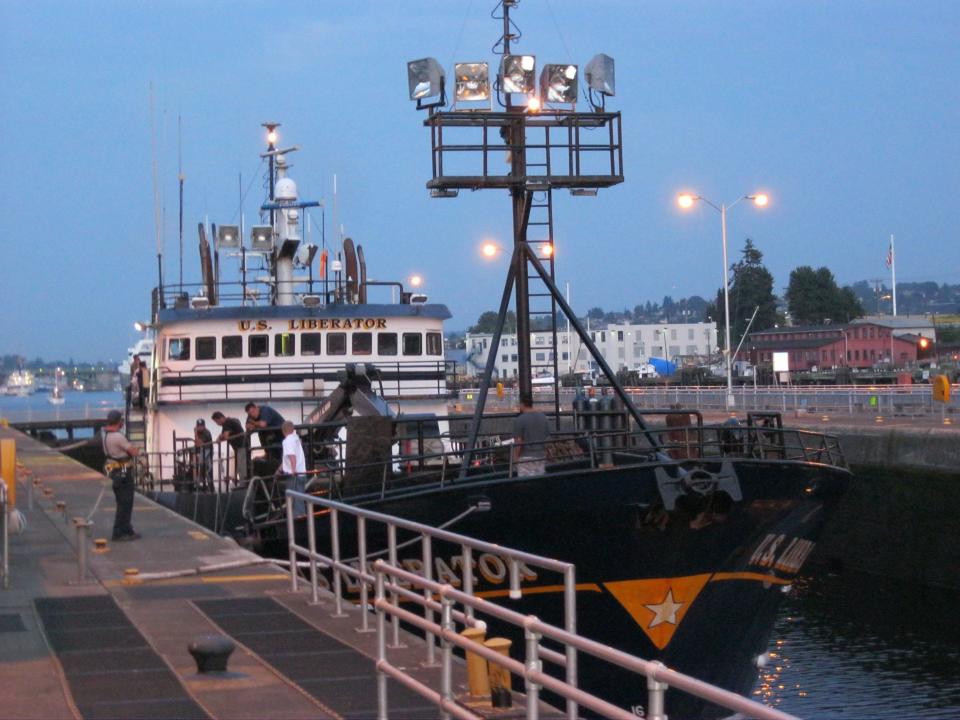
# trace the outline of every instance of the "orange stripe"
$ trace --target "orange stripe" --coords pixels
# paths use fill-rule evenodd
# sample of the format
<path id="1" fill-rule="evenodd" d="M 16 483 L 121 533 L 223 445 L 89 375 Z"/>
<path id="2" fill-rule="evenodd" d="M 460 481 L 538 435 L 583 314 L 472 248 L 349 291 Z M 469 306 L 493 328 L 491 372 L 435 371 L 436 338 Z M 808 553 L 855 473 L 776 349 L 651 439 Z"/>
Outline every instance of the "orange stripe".
<path id="1" fill-rule="evenodd" d="M 528 595 L 564 592 L 564 585 L 550 585 L 546 586 L 526 587 L 522 585 L 521 590 L 524 595 Z M 485 598 L 498 597 L 504 597 L 509 596 L 509 589 L 478 592 L 474 592 L 476 596 Z M 599 592 L 603 592 L 598 584 L 591 583 L 584 583 L 575 585 L 575 591 Z"/>
<path id="2" fill-rule="evenodd" d="M 782 579 L 775 576 L 758 573 L 748 572 L 732 572 L 730 573 L 716 573 L 711 577 L 711 581 L 740 580 L 749 580 L 758 581 L 771 584 L 787 585 L 792 584 L 792 580 Z"/>

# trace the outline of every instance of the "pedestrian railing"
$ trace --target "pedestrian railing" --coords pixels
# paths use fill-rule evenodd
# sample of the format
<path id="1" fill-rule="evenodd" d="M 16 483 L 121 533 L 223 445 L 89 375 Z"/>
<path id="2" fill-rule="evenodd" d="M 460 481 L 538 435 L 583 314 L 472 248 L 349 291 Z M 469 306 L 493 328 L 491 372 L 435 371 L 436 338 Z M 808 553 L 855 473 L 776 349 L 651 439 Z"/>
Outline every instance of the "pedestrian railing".
<path id="1" fill-rule="evenodd" d="M 286 511 L 290 561 L 295 564 L 301 556 L 309 562 L 309 579 L 313 602 L 318 602 L 321 585 L 320 567 L 331 571 L 336 615 L 343 615 L 344 579 L 348 578 L 359 587 L 360 608 L 368 608 L 370 591 L 378 581 L 372 570 L 372 560 L 384 554 L 390 566 L 399 569 L 398 558 L 400 550 L 417 544 L 421 546 L 421 574 L 414 576 L 428 583 L 433 583 L 434 542 L 441 542 L 459 548 L 463 593 L 472 597 L 474 593 L 475 554 L 489 554 L 502 559 L 508 572 L 509 596 L 516 600 L 522 596 L 521 571 L 526 568 L 544 570 L 562 575 L 564 629 L 570 633 L 576 633 L 576 590 L 575 569 L 572 564 L 486 542 L 442 529 L 327 499 L 287 490 Z M 433 588 L 422 584 L 419 592 L 391 580 L 389 587 L 390 596 L 399 608 L 399 601 L 418 603 L 422 608 L 422 622 L 433 627 L 435 614 L 443 612 L 443 605 L 435 599 Z M 294 502 L 305 503 L 307 517 L 314 518 L 320 512 L 329 530 L 329 537 L 321 539 L 325 553 L 318 548 L 317 522 L 306 522 L 307 546 L 297 544 Z M 565 668 L 566 683 L 576 687 L 577 663 L 576 646 L 570 645 L 563 654 L 542 646 L 538 650 L 539 656 Z M 462 625 L 474 627 L 481 622 L 475 618 L 475 605 L 465 605 L 462 611 L 452 611 L 452 616 Z M 341 519 L 344 515 L 352 519 L 353 524 L 353 547 L 342 546 Z M 372 530 L 386 531 L 386 547 L 371 551 L 369 544 Z M 426 645 L 426 663 L 433 665 L 436 660 L 436 633 L 429 633 Z M 393 614 L 391 647 L 400 647 L 400 614 Z M 482 499 L 446 524 L 450 524 L 473 512 L 486 512 Z M 398 529 L 412 533 L 414 537 L 400 544 L 397 539 Z M 361 614 L 361 631 L 370 631 L 368 612 Z M 572 699 L 567 708 L 569 718 L 576 718 L 576 703 Z M 292 589 L 297 592 L 299 585 L 297 574 L 291 574 Z"/>
<path id="2" fill-rule="evenodd" d="M 481 716 L 455 700 L 452 680 L 454 647 L 474 654 L 525 680 L 525 718 L 539 718 L 541 688 L 565 699 L 567 717 L 573 719 L 581 706 L 603 717 L 632 720 L 637 716 L 577 687 L 577 658 L 581 653 L 647 678 L 648 695 L 645 716 L 649 720 L 666 720 L 664 702 L 666 690 L 671 687 L 748 717 L 775 720 L 788 720 L 792 716 L 665 667 L 659 662 L 644 660 L 576 634 L 575 568 L 569 563 L 533 555 L 384 514 L 288 490 L 286 495 L 291 568 L 302 557 L 308 560 L 312 601 L 319 602 L 320 568 L 332 572 L 335 614 L 343 617 L 344 575 L 359 585 L 361 631 L 369 631 L 369 589 L 375 590 L 372 606 L 376 610 L 378 719 L 389 718 L 388 677 L 436 704 L 443 718 L 453 717 L 480 720 Z M 494 552 L 510 566 L 510 597 L 521 598 L 520 564 L 561 572 L 564 578 L 564 629 L 541 621 L 535 616 L 518 613 L 477 596 L 472 585 L 473 552 Z M 436 664 L 436 645 L 440 646 L 440 687 L 436 690 L 389 661 L 387 649 L 399 647 L 399 625 L 401 621 L 425 632 L 427 664 Z M 457 631 L 457 626 L 476 627 L 478 615 L 490 617 L 515 628 L 524 638 L 523 661 L 513 659 Z M 432 578 L 432 542 L 436 540 L 460 546 L 463 562 L 463 590 Z M 330 536 L 323 553 L 318 547 L 316 522 L 307 522 L 307 547 L 296 544 L 293 517 L 293 502 L 307 502 L 310 517 L 321 517 L 328 524 Z M 422 572 L 414 572 L 399 566 L 397 529 L 411 530 L 422 547 Z M 356 562 L 344 561 L 340 527 L 341 516 L 350 516 L 355 522 Z M 388 541 L 385 560 L 368 551 L 368 521 L 386 526 Z M 564 680 L 542 671 L 545 661 L 565 669 Z M 544 638 L 563 647 L 563 653 L 543 646 Z M 298 575 L 291 573 L 291 589 L 299 590 Z M 420 607 L 421 613 L 402 607 L 401 603 Z"/>

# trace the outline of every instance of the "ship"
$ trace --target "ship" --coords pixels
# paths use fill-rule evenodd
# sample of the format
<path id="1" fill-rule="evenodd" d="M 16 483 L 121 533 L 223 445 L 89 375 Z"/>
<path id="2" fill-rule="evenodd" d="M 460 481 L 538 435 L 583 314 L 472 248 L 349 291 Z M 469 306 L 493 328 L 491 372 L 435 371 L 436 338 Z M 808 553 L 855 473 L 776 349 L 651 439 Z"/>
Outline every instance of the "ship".
<path id="1" fill-rule="evenodd" d="M 284 491 L 294 484 L 277 475 L 277 427 L 248 429 L 242 447 L 201 439 L 215 412 L 243 420 L 248 403 L 270 407 L 297 426 L 307 457 L 306 491 L 577 565 L 577 632 L 741 694 L 751 692 L 781 598 L 803 567 L 852 476 L 837 440 L 826 434 L 784 428 L 779 413 L 765 411 L 711 426 L 696 409 L 638 410 L 556 286 L 553 253 L 542 252 L 553 236 L 553 192 L 562 189 L 586 196 L 623 181 L 620 115 L 605 108 L 613 89 L 613 60 L 600 54 L 587 67 L 590 110 L 581 113 L 548 81 L 539 89 L 547 105 L 520 104 L 505 88 L 503 72 L 533 70 L 510 47 L 512 1 L 502 4 L 501 78 L 493 85 L 477 67 L 457 69 L 455 90 L 477 101 L 485 92 L 505 101 L 503 109 L 447 107 L 444 73 L 430 57 L 409 63 L 410 91 L 432 136 L 433 176 L 426 187 L 434 197 L 451 197 L 461 189 L 507 189 L 512 199 L 515 238 L 491 352 L 497 351 L 511 297 L 515 300 L 520 371 L 515 380 L 519 397 L 536 396 L 550 423 L 543 471 L 523 475 L 512 447 L 514 411 L 487 412 L 487 398 L 502 391 L 489 357 L 470 414 L 456 391 L 442 338 L 450 310 L 399 282 L 369 281 L 363 248 L 348 237 L 310 242 L 305 217 L 320 202 L 300 200 L 287 160 L 296 147 L 278 147 L 278 122 L 266 123 L 267 192 L 256 227 L 198 225 L 201 283 L 154 288 L 149 393 L 144 409 L 129 408 L 130 428 L 145 444 L 136 480 L 141 491 L 219 532 L 229 533 L 269 554 L 285 554 L 288 541 Z M 538 367 L 530 348 L 530 323 L 538 313 L 554 326 L 564 314 L 608 382 L 601 397 L 565 396 L 558 383 L 537 383 L 537 377 L 558 378 L 559 343 Z M 480 559 L 474 586 L 480 592 L 557 624 L 564 612 L 558 582 L 492 556 Z M 638 714 L 645 713 L 646 688 L 629 674 L 582 661 L 578 685 Z M 459 548 L 436 547 L 434 576 L 461 586 Z M 677 717 L 713 717 L 724 711 L 670 692 L 667 711 Z M 313 522 L 318 539 L 329 537 L 329 516 L 299 513 L 292 524 L 299 539 Z M 479 153 L 478 171 L 451 176 L 444 153 Z M 402 544 L 401 562 L 415 569 L 422 548 Z M 482 135 L 458 146 L 448 127 Z M 501 175 L 486 160 L 507 154 L 512 160 Z M 533 147 L 567 162 L 533 163 Z M 576 66 L 568 66 L 556 76 L 575 87 Z M 239 280 L 226 282 L 225 265 L 238 267 Z M 382 552 L 387 539 L 372 538 L 370 552 Z M 344 548 L 355 529 L 343 524 Z M 517 581 L 519 600 L 507 588 Z M 600 153 L 600 166 L 585 158 Z"/>

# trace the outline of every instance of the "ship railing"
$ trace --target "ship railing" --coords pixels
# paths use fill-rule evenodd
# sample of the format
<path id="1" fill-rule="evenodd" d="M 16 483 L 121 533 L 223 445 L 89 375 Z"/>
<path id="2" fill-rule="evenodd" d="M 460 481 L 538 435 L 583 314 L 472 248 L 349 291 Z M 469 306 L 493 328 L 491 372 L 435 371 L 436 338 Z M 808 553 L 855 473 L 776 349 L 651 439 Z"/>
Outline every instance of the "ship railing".
<path id="1" fill-rule="evenodd" d="M 425 659 L 427 665 L 435 665 L 438 639 L 442 644 L 445 683 L 450 679 L 450 644 L 436 629 L 435 616 L 441 613 L 448 628 L 453 620 L 466 627 L 485 627 L 477 613 L 500 607 L 492 603 L 477 605 L 464 603 L 462 611 L 453 609 L 450 604 L 436 599 L 433 587 L 451 587 L 433 582 L 435 561 L 442 558 L 434 552 L 434 543 L 443 543 L 459 549 L 460 583 L 467 598 L 474 596 L 474 573 L 479 564 L 474 555 L 498 557 L 503 565 L 511 599 L 520 599 L 523 593 L 522 578 L 534 568 L 563 576 L 563 626 L 567 633 L 576 634 L 576 570 L 573 564 L 487 542 L 443 529 L 308 494 L 286 490 L 286 509 L 289 558 L 293 568 L 301 557 L 309 563 L 309 583 L 313 603 L 319 602 L 321 568 L 331 573 L 336 616 L 344 617 L 343 603 L 349 600 L 345 586 L 348 580 L 357 588 L 359 596 L 361 632 L 371 632 L 368 608 L 371 588 L 376 588 L 376 598 L 384 602 L 388 590 L 393 608 L 400 610 L 400 602 L 411 602 L 422 606 L 422 617 L 408 611 L 392 612 L 389 647 L 400 648 L 400 621 L 408 621 L 427 631 Z M 327 516 L 329 529 L 328 555 L 318 550 L 317 522 L 307 522 L 307 546 L 298 545 L 295 532 L 295 504 L 305 506 L 308 517 Z M 562 667 L 567 684 L 577 687 L 577 646 L 568 644 L 562 653 L 537 645 L 536 656 Z M 399 551 L 418 544 L 421 549 L 419 573 L 400 570 Z M 378 644 L 382 654 L 377 668 L 385 672 L 385 653 L 388 642 L 384 613 L 378 608 L 377 622 Z M 355 547 L 342 547 L 341 520 L 345 516 L 355 524 Z M 378 698 L 383 701 L 378 717 L 387 718 L 386 677 L 378 678 Z M 372 550 L 369 540 L 378 529 L 386 532 L 386 546 Z M 489 511 L 489 505 L 479 499 L 457 518 L 473 513 Z M 577 718 L 577 703 L 572 699 L 567 702 L 567 717 Z M 394 575 L 385 583 L 384 566 L 407 576 Z M 299 591 L 298 573 L 291 573 L 291 590 Z M 398 531 L 405 531 L 411 538 L 398 542 Z M 372 571 L 375 563 L 379 569 L 379 576 Z"/>
<path id="2" fill-rule="evenodd" d="M 157 401 L 162 402 L 186 402 L 200 400 L 239 400 L 251 398 L 278 399 L 323 398 L 339 385 L 341 373 L 347 360 L 327 362 L 223 363 L 196 364 L 188 369 L 174 369 L 167 365 L 160 366 L 157 372 Z M 389 400 L 406 397 L 421 398 L 447 398 L 451 396 L 446 383 L 453 372 L 454 363 L 443 359 L 415 361 L 386 361 L 379 359 L 371 362 L 379 369 L 381 379 L 373 381 L 377 391 L 382 387 L 384 397 Z M 350 356 L 352 362 L 363 363 L 364 357 Z"/>
<path id="3" fill-rule="evenodd" d="M 776 428 L 755 428 L 735 426 L 706 426 L 663 429 L 654 431 L 661 443 L 663 452 L 674 459 L 721 458 L 742 459 L 785 460 L 821 463 L 843 468 L 848 466 L 839 441 L 835 436 L 805 430 Z"/>
<path id="4" fill-rule="evenodd" d="M 371 632 L 369 606 L 371 588 L 374 594 L 372 606 L 376 613 L 378 718 L 389 717 L 388 677 L 436 704 L 444 717 L 479 719 L 483 717 L 455 700 L 452 679 L 455 648 L 476 656 L 524 680 L 526 718 L 539 719 L 541 688 L 565 699 L 567 718 L 576 718 L 581 706 L 603 717 L 631 720 L 637 715 L 578 688 L 577 659 L 584 654 L 647 678 L 648 697 L 644 716 L 652 720 L 665 720 L 664 705 L 666 690 L 674 688 L 747 717 L 775 720 L 789 720 L 792 716 L 665 667 L 662 663 L 642 659 L 581 636 L 576 631 L 575 568 L 572 564 L 496 545 L 392 516 L 290 491 L 286 493 L 288 519 L 293 517 L 294 502 L 311 503 L 311 516 L 317 512 L 329 515 L 329 554 L 320 553 L 315 523 L 307 523 L 307 547 L 296 544 L 293 521 L 289 520 L 289 558 L 292 567 L 302 557 L 309 563 L 308 579 L 313 603 L 320 602 L 321 570 L 331 572 L 335 616 L 344 617 L 344 603 L 350 600 L 344 588 L 348 578 L 359 588 L 360 632 Z M 523 598 L 522 569 L 530 566 L 563 574 L 564 583 L 564 627 L 555 626 L 477 596 L 472 585 L 475 552 L 496 554 L 509 569 L 510 599 Z M 400 621 L 423 631 L 426 639 L 426 665 L 437 666 L 436 650 L 440 646 L 440 680 L 438 690 L 412 677 L 405 669 L 390 662 L 387 650 L 400 647 Z M 484 616 L 512 626 L 524 637 L 522 661 L 503 655 L 467 633 L 458 632 L 458 628 L 485 628 Z M 433 541 L 460 546 L 462 562 L 462 590 L 433 578 Z M 423 550 L 419 572 L 401 568 L 397 530 L 409 530 Z M 344 561 L 340 529 L 341 515 L 353 516 L 356 525 L 357 561 Z M 368 551 L 368 522 L 381 523 L 387 530 L 387 549 L 372 553 Z M 544 672 L 545 662 L 561 668 L 563 679 Z M 290 589 L 298 593 L 300 580 L 293 572 Z M 545 639 L 561 647 L 561 652 L 543 644 Z M 403 607 L 400 603 L 418 606 L 419 612 Z"/>

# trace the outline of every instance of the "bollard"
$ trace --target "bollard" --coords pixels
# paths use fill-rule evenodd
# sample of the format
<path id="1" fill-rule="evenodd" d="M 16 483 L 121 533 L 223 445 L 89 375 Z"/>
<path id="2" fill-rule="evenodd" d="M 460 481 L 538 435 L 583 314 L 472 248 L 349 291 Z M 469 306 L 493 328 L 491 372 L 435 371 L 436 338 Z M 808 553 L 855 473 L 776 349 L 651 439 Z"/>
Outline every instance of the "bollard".
<path id="1" fill-rule="evenodd" d="M 215 673 L 222 673 L 227 671 L 228 660 L 235 648 L 234 640 L 222 635 L 211 634 L 199 636 L 188 646 L 188 650 L 196 662 L 198 674 Z"/>
<path id="2" fill-rule="evenodd" d="M 466 650 L 465 655 L 466 660 L 469 695 L 476 697 L 490 697 L 490 685 L 485 660 L 475 653 Z M 483 644 L 485 639 L 485 629 L 480 627 L 468 627 L 462 631 L 461 635 L 470 640 Z"/>
<path id="3" fill-rule="evenodd" d="M 97 538 L 94 540 L 95 552 L 102 553 L 107 551 L 107 538 Z"/>
<path id="4" fill-rule="evenodd" d="M 88 582 L 87 573 L 87 538 L 89 529 L 92 524 L 82 517 L 75 517 L 73 520 L 77 535 L 78 584 L 84 584 Z"/>
<path id="5" fill-rule="evenodd" d="M 488 666 L 491 700 L 494 708 L 508 708 L 512 706 L 511 683 L 511 676 L 508 669 L 491 661 Z M 504 656 L 509 656 L 509 652 L 512 642 L 505 638 L 492 638 L 484 642 L 485 646 Z"/>
<path id="6" fill-rule="evenodd" d="M 56 501 L 56 507 L 57 511 L 61 513 L 64 523 L 67 524 L 68 520 L 66 501 Z M 76 518 L 73 520 L 76 521 Z"/>

